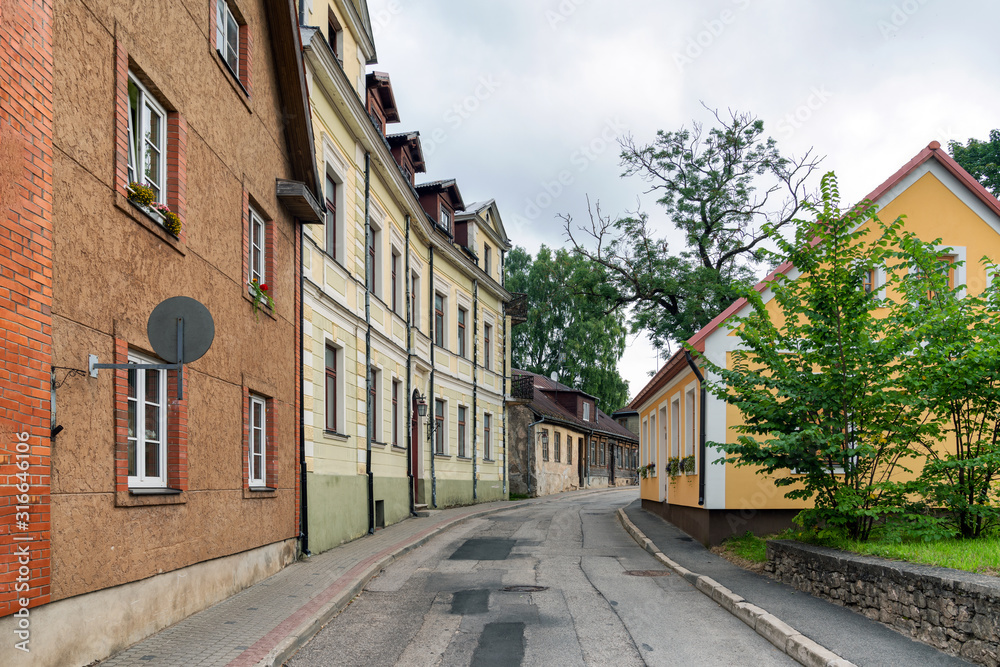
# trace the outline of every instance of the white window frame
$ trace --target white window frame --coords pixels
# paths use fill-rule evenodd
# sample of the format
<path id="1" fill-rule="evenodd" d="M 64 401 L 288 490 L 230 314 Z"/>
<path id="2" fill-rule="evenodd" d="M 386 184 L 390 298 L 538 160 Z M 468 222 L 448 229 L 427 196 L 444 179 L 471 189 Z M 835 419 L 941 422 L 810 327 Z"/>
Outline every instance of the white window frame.
<path id="1" fill-rule="evenodd" d="M 165 198 L 167 159 L 167 112 L 137 77 L 133 72 L 129 71 L 128 77 L 129 95 L 128 132 L 128 182 L 138 182 L 153 188 L 156 202 L 163 202 Z M 150 178 L 145 167 L 147 156 L 150 152 L 150 146 L 159 153 L 155 168 L 159 176 L 159 182 Z M 153 113 L 160 117 L 158 137 L 151 137 L 150 120 Z M 131 97 L 133 85 L 136 90 L 136 110 L 139 118 L 133 118 Z M 139 174 L 139 165 L 143 165 L 142 175 Z M 137 121 L 140 127 L 135 127 Z"/>
<path id="2" fill-rule="evenodd" d="M 217 0 L 216 11 L 216 48 L 219 54 L 239 80 L 240 75 L 239 66 L 240 45 L 239 40 L 239 31 L 240 25 L 226 0 Z M 235 36 L 235 44 L 230 43 L 229 38 L 230 33 Z"/>
<path id="3" fill-rule="evenodd" d="M 134 405 L 135 424 L 134 435 L 127 435 L 127 444 L 133 448 L 136 474 L 128 476 L 128 488 L 167 488 L 167 412 L 168 408 L 167 395 L 167 371 L 163 369 L 138 369 L 126 371 L 135 374 L 136 397 L 128 396 L 127 402 Z M 159 464 L 158 469 L 160 474 L 156 476 L 146 476 L 145 472 L 147 436 L 145 427 L 147 404 L 155 404 L 159 410 Z M 155 403 L 146 400 L 146 373 L 158 373 L 158 390 L 159 400 Z M 163 363 L 136 353 L 129 352 L 128 364 L 148 364 Z"/>
<path id="4" fill-rule="evenodd" d="M 266 413 L 267 407 L 265 398 L 251 394 L 249 401 L 249 432 L 248 455 L 248 468 L 249 486 L 254 487 L 266 487 L 267 447 L 267 417 Z M 255 459 L 259 467 L 255 476 Z M 257 417 L 257 409 L 259 409 L 259 421 Z"/>
<path id="5" fill-rule="evenodd" d="M 641 442 L 641 448 L 640 455 L 643 466 L 652 463 L 649 454 L 650 449 L 649 436 L 649 423 L 647 419 L 642 419 Z"/>
<path id="6" fill-rule="evenodd" d="M 444 204 L 440 204 L 440 225 L 450 233 L 452 230 L 452 213 Z"/>
<path id="7" fill-rule="evenodd" d="M 670 407 L 670 435 L 671 457 L 680 457 L 680 397 L 676 396 L 671 400 Z"/>
<path id="8" fill-rule="evenodd" d="M 257 278 L 258 284 L 267 283 L 266 268 L 266 220 L 251 206 L 249 210 L 250 225 L 249 234 L 249 256 L 248 261 L 249 269 L 248 282 L 252 282 Z M 259 246 L 254 242 L 254 232 L 259 229 Z"/>
<path id="9" fill-rule="evenodd" d="M 691 456 L 697 456 L 696 437 L 697 418 L 696 417 L 696 397 L 695 388 L 692 386 L 687 389 L 685 393 L 685 440 L 684 457 Z M 697 464 L 697 457 L 695 463 Z"/>
<path id="10" fill-rule="evenodd" d="M 590 421 L 590 403 L 585 400 L 583 403 L 583 421 Z"/>

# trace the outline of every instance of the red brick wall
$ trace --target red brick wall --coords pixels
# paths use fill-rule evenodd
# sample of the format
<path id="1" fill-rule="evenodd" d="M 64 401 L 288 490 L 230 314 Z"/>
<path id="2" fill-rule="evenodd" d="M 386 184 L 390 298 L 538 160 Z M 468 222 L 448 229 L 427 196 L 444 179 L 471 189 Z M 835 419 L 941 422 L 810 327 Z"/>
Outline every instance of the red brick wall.
<path id="1" fill-rule="evenodd" d="M 18 611 L 22 599 L 33 607 L 50 601 L 50 406 L 52 271 L 52 4 L 35 0 L 1 0 L 0 5 L 0 617 Z"/>

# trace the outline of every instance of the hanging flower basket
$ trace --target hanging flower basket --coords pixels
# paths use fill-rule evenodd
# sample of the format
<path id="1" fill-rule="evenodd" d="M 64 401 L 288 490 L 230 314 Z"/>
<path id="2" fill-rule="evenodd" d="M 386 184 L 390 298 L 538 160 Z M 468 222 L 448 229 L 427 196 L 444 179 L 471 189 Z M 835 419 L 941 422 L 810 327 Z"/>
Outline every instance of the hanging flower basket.
<path id="1" fill-rule="evenodd" d="M 666 465 L 666 472 L 671 478 L 675 478 L 680 475 L 681 467 L 680 457 L 670 457 Z"/>
<path id="2" fill-rule="evenodd" d="M 691 455 L 686 457 L 681 460 L 681 465 L 683 472 L 687 475 L 691 475 L 695 473 L 695 456 Z"/>

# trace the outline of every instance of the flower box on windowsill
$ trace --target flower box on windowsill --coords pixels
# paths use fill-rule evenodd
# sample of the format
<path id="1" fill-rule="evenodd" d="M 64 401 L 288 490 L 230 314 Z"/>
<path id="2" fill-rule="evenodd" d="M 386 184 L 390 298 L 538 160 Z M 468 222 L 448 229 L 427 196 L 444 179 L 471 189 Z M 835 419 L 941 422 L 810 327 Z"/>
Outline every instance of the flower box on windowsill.
<path id="1" fill-rule="evenodd" d="M 153 191 L 149 188 L 133 182 L 127 186 L 127 200 L 133 205 L 152 219 L 169 234 L 175 238 L 179 238 L 181 224 L 177 215 L 169 210 L 166 205 L 153 201 Z"/>

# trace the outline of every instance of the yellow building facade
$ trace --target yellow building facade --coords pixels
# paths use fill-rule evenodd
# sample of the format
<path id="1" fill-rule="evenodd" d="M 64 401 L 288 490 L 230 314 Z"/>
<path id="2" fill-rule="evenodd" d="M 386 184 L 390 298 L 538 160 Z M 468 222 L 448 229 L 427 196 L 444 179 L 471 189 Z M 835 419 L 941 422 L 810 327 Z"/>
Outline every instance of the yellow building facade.
<path id="1" fill-rule="evenodd" d="M 701 391 L 701 367 L 682 350 L 673 356 L 631 402 L 629 408 L 638 411 L 640 420 L 640 465 L 652 464 L 651 476 L 639 482 L 644 507 L 668 519 L 705 544 L 716 544 L 731 535 L 751 530 L 760 534 L 782 530 L 805 505 L 805 501 L 785 499 L 786 491 L 751 466 L 737 468 L 731 463 L 716 463 L 725 456 L 720 448 L 706 446 L 704 442 L 735 442 L 743 418 L 739 409 Z M 905 229 L 926 240 L 941 239 L 940 251 L 955 261 L 954 285 L 965 285 L 968 293 L 977 294 L 985 288 L 988 278 L 979 258 L 1000 259 L 1000 203 L 942 149 L 938 142 L 933 142 L 866 197 L 876 204 L 882 221 L 906 215 Z M 732 318 L 748 315 L 751 307 L 741 298 L 687 341 L 702 355 L 718 365 L 732 368 L 732 353 L 740 343 L 735 331 L 725 324 Z M 693 472 L 671 475 L 666 472 L 671 457 L 695 456 Z M 772 318 L 778 317 L 778 308 L 767 285 L 774 273 L 756 286 Z M 791 265 L 776 268 L 793 280 L 798 273 Z M 885 285 L 885 275 L 874 275 L 875 290 Z"/>
<path id="2" fill-rule="evenodd" d="M 304 457 L 309 549 L 316 553 L 402 519 L 422 509 L 495 500 L 507 497 L 504 396 L 509 334 L 506 306 L 512 295 L 502 287 L 503 258 L 510 245 L 494 200 L 465 204 L 455 181 L 416 184 L 415 175 L 425 170 L 418 132 L 387 134 L 387 126 L 400 120 L 388 74 L 365 71 L 376 59 L 366 3 L 349 0 L 314 1 L 303 17 L 302 37 L 319 171 L 324 184 L 327 225 L 307 231 L 303 251 Z"/>

